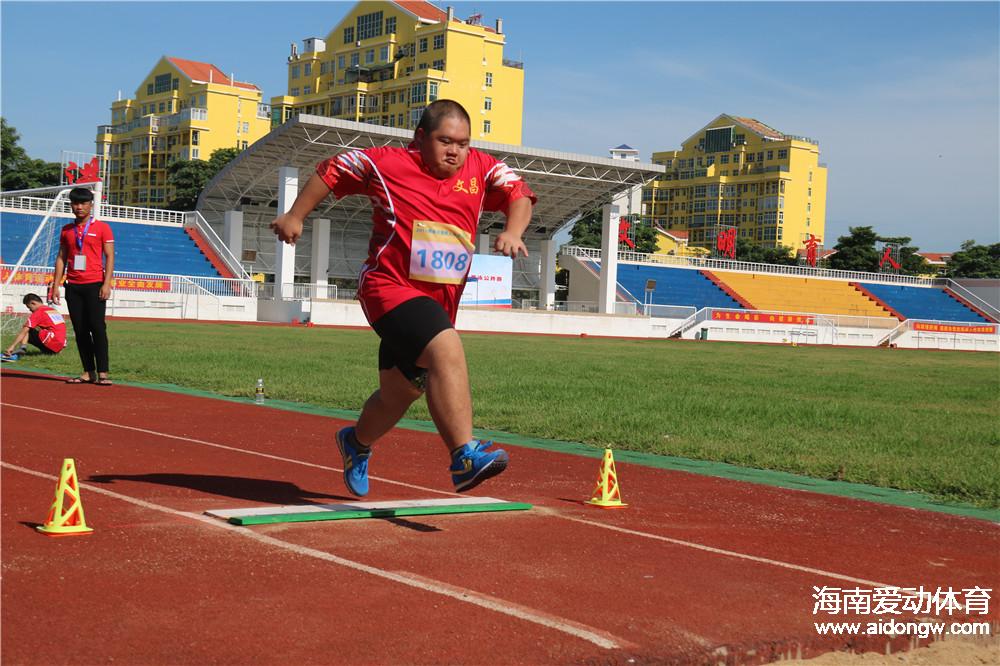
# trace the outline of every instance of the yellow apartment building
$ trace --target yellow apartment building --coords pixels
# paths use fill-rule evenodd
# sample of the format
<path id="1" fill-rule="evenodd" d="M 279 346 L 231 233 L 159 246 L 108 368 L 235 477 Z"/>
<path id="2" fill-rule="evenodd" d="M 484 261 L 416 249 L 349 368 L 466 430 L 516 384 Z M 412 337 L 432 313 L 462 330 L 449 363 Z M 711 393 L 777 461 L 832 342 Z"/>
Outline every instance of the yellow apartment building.
<path id="1" fill-rule="evenodd" d="M 165 207 L 175 196 L 167 181 L 167 168 L 174 160 L 207 159 L 218 148 L 244 149 L 270 131 L 270 111 L 266 104 L 262 104 L 262 92 L 256 85 L 235 80 L 213 64 L 163 56 L 137 88 L 133 98 L 115 100 L 111 106 L 111 124 L 98 126 L 96 141 L 97 152 L 105 161 L 107 203 L 147 207 Z"/>
<path id="2" fill-rule="evenodd" d="M 814 139 L 784 134 L 754 119 L 723 114 L 684 141 L 680 150 L 653 152 L 652 162 L 666 166 L 664 179 L 651 182 L 643 191 L 643 219 L 665 230 L 687 231 L 690 247 L 712 248 L 719 227 L 737 227 L 738 235 L 758 245 L 773 247 L 783 245 L 798 251 L 810 233 L 824 244 L 827 182 L 827 166 L 819 162 L 819 145 Z"/>
<path id="3" fill-rule="evenodd" d="M 440 98 L 455 99 L 470 112 L 473 139 L 510 144 L 521 143 L 524 75 L 522 63 L 504 58 L 505 37 L 501 18 L 488 28 L 479 14 L 459 20 L 450 6 L 445 10 L 423 1 L 358 2 L 324 38 L 305 38 L 301 54 L 294 42 L 288 60 L 288 87 L 285 95 L 271 98 L 272 124 L 277 125 L 300 113 L 318 115 L 399 128 L 414 129 L 426 104 Z"/>

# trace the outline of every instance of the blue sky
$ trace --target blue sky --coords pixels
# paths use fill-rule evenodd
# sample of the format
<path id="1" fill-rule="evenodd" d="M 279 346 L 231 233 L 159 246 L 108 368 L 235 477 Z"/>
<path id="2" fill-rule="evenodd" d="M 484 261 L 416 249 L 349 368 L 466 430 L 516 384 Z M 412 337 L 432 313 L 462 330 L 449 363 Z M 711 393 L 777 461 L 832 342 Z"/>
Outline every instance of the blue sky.
<path id="1" fill-rule="evenodd" d="M 648 161 L 653 151 L 673 149 L 720 113 L 754 117 L 786 133 L 816 138 L 829 171 L 827 246 L 851 226 L 871 225 L 882 235 L 908 235 L 925 251 L 950 251 L 968 238 L 983 243 L 1000 242 L 1000 136 L 1000 7 L 999 3 L 641 2 L 453 2 L 459 17 L 481 12 L 489 25 L 502 16 L 508 41 L 506 57 L 525 61 L 524 145 L 603 156 L 610 147 L 628 142 Z M 32 157 L 57 161 L 62 150 L 92 151 L 96 125 L 110 122 L 109 106 L 120 90 L 129 97 L 162 54 L 210 62 L 262 87 L 266 99 L 283 91 L 289 43 L 311 36 L 323 37 L 354 3 L 328 2 L 109 2 L 4 2 L 0 3 L 2 63 L 0 110 Z"/>

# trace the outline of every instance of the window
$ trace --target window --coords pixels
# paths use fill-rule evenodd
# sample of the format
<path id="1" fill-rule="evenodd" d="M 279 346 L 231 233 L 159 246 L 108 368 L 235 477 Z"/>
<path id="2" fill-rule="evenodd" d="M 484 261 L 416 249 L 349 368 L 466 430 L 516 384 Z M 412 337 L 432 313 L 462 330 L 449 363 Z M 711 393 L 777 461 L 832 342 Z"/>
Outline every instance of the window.
<path id="1" fill-rule="evenodd" d="M 428 63 L 424 62 L 418 64 L 418 70 L 425 70 L 429 68 L 429 67 Z"/>
<path id="2" fill-rule="evenodd" d="M 492 110 L 492 98 L 490 97 L 485 97 L 484 102 L 484 110 L 488 110 L 486 111 Z"/>
<path id="3" fill-rule="evenodd" d="M 337 61 L 337 67 L 340 69 L 344 69 L 346 65 L 346 57 L 343 55 L 339 55 Z"/>
<path id="4" fill-rule="evenodd" d="M 426 99 L 426 88 L 422 82 L 418 84 L 415 84 L 411 87 L 410 98 L 411 103 L 415 103 L 424 102 Z"/>
<path id="5" fill-rule="evenodd" d="M 162 114 L 166 111 L 166 106 L 165 102 L 160 102 L 158 108 L 158 112 Z"/>
<path id="6" fill-rule="evenodd" d="M 355 52 L 350 54 L 350 63 L 351 67 L 357 67 L 359 64 L 359 52 Z"/>
<path id="7" fill-rule="evenodd" d="M 146 95 L 150 95 L 154 94 L 154 85 L 151 83 L 147 85 Z"/>
<path id="8" fill-rule="evenodd" d="M 312 64 L 310 63 L 305 63 L 303 66 L 303 75 L 306 76 L 311 76 L 312 74 Z"/>
<path id="9" fill-rule="evenodd" d="M 196 147 L 191 149 L 191 158 L 194 159 L 199 159 L 200 157 L 200 149 Z"/>
<path id="10" fill-rule="evenodd" d="M 418 125 L 424 109 L 424 107 L 420 107 L 410 110 L 410 127 L 415 127 Z"/>
<path id="11" fill-rule="evenodd" d="M 172 81 L 172 87 L 171 85 L 172 90 L 178 90 L 179 88 L 179 79 L 175 78 Z"/>
<path id="12" fill-rule="evenodd" d="M 308 95 L 312 93 L 312 87 L 309 85 L 303 87 L 303 95 Z"/>
<path id="13" fill-rule="evenodd" d="M 445 67 L 445 59 L 438 59 L 433 61 L 432 66 L 433 69 L 444 71 Z"/>
<path id="14" fill-rule="evenodd" d="M 155 86 L 154 93 L 160 93 L 169 91 L 171 88 L 171 83 L 172 77 L 170 73 L 156 76 L 154 80 Z"/>
<path id="15" fill-rule="evenodd" d="M 724 154 L 720 156 L 720 164 L 728 164 L 729 162 L 729 156 L 728 154 Z"/>
<path id="16" fill-rule="evenodd" d="M 300 77 L 300 69 L 299 65 L 293 65 L 291 68 L 291 75 L 290 73 L 291 78 L 295 79 Z"/>
<path id="17" fill-rule="evenodd" d="M 369 39 L 378 36 L 382 34 L 383 20 L 383 11 L 379 11 L 357 17 L 357 38 L 359 41 Z"/>
<path id="18" fill-rule="evenodd" d="M 787 159 L 788 155 L 788 150 L 786 149 L 779 149 L 778 152 L 778 159 Z"/>
<path id="19" fill-rule="evenodd" d="M 385 33 L 391 34 L 396 32 L 396 17 L 390 17 L 385 19 Z"/>
<path id="20" fill-rule="evenodd" d="M 491 132 L 491 121 L 489 120 L 484 120 L 483 123 L 483 134 L 490 134 Z"/>
<path id="21" fill-rule="evenodd" d="M 811 187 L 810 187 L 808 188 L 807 189 L 807 196 L 811 197 Z"/>
<path id="22" fill-rule="evenodd" d="M 422 38 L 418 40 L 419 48 L 419 52 L 422 53 L 427 52 L 428 48 L 428 38 Z"/>
<path id="23" fill-rule="evenodd" d="M 440 49 L 444 48 L 444 34 L 435 35 L 433 39 L 433 49 Z"/>
<path id="24" fill-rule="evenodd" d="M 766 159 L 770 161 L 774 158 L 774 151 L 772 150 L 768 150 Z"/>
<path id="25" fill-rule="evenodd" d="M 438 96 L 438 92 L 439 84 L 438 82 L 433 81 L 429 83 L 429 87 L 428 100 L 433 101 L 437 100 Z"/>
<path id="26" fill-rule="evenodd" d="M 493 83 L 493 74 L 490 72 L 486 72 L 485 75 L 485 86 L 488 87 L 492 87 Z"/>
<path id="27" fill-rule="evenodd" d="M 333 63 L 327 62 L 323 62 L 321 63 L 320 74 L 321 76 L 327 74 L 329 71 L 329 66 Z"/>
<path id="28" fill-rule="evenodd" d="M 389 59 L 389 46 L 386 45 L 380 48 L 379 59 L 382 62 L 387 62 Z"/>
<path id="29" fill-rule="evenodd" d="M 297 87 L 293 87 L 292 89 L 291 87 L 290 95 L 294 97 L 294 96 L 298 96 L 300 93 L 300 89 Z"/>
<path id="30" fill-rule="evenodd" d="M 807 203 L 807 212 L 811 212 L 811 203 Z"/>
<path id="31" fill-rule="evenodd" d="M 348 44 L 354 42 L 354 27 L 345 27 L 343 33 L 343 40 L 344 44 Z"/>
<path id="32" fill-rule="evenodd" d="M 244 121 L 243 126 L 243 133 L 248 135 L 249 131 L 249 123 Z"/>
<path id="33" fill-rule="evenodd" d="M 374 63 L 375 59 L 375 49 L 370 49 L 365 52 L 365 63 L 370 64 Z"/>
<path id="34" fill-rule="evenodd" d="M 812 175 L 813 175 L 811 171 L 809 171 L 808 174 L 808 181 L 811 182 L 812 182 Z"/>
<path id="35" fill-rule="evenodd" d="M 740 162 L 740 155 L 741 154 L 737 153 L 732 155 L 732 160 L 734 164 L 739 164 Z"/>

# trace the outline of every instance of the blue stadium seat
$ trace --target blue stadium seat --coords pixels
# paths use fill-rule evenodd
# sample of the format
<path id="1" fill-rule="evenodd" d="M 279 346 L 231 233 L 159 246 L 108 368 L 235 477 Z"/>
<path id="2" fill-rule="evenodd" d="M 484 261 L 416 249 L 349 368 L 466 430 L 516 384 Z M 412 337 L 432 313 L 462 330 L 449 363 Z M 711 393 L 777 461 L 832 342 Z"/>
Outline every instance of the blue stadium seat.
<path id="1" fill-rule="evenodd" d="M 743 309 L 741 305 L 727 294 L 699 271 L 690 269 L 618 263 L 618 286 L 629 293 L 637 303 L 642 304 L 646 302 L 645 288 L 648 280 L 656 280 L 656 287 L 651 295 L 651 304 L 658 305 L 692 306 L 697 308 L 712 307 L 734 309 Z M 600 274 L 600 264 L 585 259 L 584 263 L 597 273 Z"/>
<path id="2" fill-rule="evenodd" d="M 207 277 L 221 277 L 213 266 L 193 241 L 181 228 L 136 223 L 108 222 L 115 237 L 115 272 L 129 272 Z M 36 214 L 2 212 L 0 216 L 0 255 L 5 263 L 13 264 L 17 261 L 44 216 Z M 70 218 L 58 218 L 58 227 L 70 222 Z M 45 265 L 54 266 L 54 252 Z"/>
<path id="3" fill-rule="evenodd" d="M 950 296 L 942 289 L 934 287 L 919 287 L 881 284 L 875 283 L 858 283 L 863 287 L 908 319 L 920 319 L 963 322 L 986 322 L 989 321 Z"/>

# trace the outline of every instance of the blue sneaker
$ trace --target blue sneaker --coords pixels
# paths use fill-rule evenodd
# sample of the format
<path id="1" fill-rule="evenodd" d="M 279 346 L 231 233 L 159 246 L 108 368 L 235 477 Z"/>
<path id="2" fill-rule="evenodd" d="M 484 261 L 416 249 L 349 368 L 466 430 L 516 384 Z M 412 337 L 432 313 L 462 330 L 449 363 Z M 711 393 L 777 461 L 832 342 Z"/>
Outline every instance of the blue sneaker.
<path id="1" fill-rule="evenodd" d="M 369 490 L 368 469 L 368 460 L 371 454 L 370 448 L 367 452 L 359 453 L 358 449 L 350 444 L 347 437 L 348 433 L 353 433 L 354 427 L 347 427 L 338 431 L 336 436 L 337 444 L 343 458 L 344 476 L 344 483 L 353 495 L 360 497 L 366 496 Z"/>
<path id="2" fill-rule="evenodd" d="M 473 440 L 454 452 L 450 469 L 456 492 L 463 492 L 471 489 L 487 479 L 497 475 L 504 471 L 510 459 L 506 451 L 499 449 L 487 451 L 494 443 Z"/>
<path id="3" fill-rule="evenodd" d="M 9 353 L 0 353 L 0 359 L 3 362 L 15 362 L 19 359 L 19 355 L 16 353 L 7 354 Z"/>

